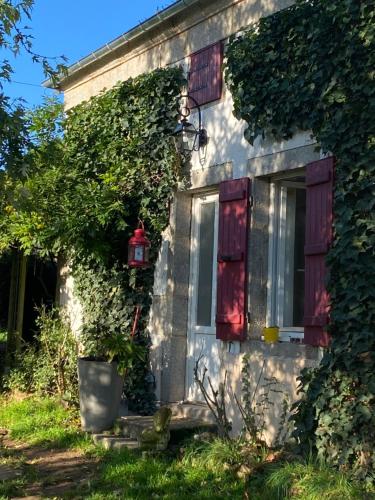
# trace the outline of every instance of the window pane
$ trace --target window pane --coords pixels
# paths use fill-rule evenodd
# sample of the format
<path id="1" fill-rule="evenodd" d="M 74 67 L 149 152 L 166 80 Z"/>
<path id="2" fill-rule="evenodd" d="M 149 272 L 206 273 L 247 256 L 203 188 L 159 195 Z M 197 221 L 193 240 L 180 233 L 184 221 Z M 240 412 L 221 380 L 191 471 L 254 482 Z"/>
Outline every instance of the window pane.
<path id="1" fill-rule="evenodd" d="M 306 193 L 304 189 L 287 188 L 287 197 L 285 221 L 285 248 L 284 271 L 284 278 L 283 327 L 303 327 L 304 303 L 304 251 L 305 231 Z"/>
<path id="2" fill-rule="evenodd" d="M 303 326 L 304 306 L 304 280 L 305 272 L 304 253 L 305 231 L 306 199 L 306 191 L 303 189 L 296 189 L 296 204 L 295 227 L 294 252 L 294 275 L 293 320 L 294 326 Z"/>
<path id="3" fill-rule="evenodd" d="M 197 326 L 211 326 L 212 292 L 213 255 L 214 241 L 215 202 L 202 204 L 200 207 L 201 215 L 201 219 L 199 231 L 199 235 L 198 274 L 197 312 Z"/>
<path id="4" fill-rule="evenodd" d="M 293 299 L 294 295 L 293 291 L 294 281 L 294 247 L 295 225 L 296 197 L 296 190 L 288 187 L 287 194 L 285 221 L 285 247 L 284 270 L 284 294 L 283 317 L 283 327 L 293 326 Z"/>

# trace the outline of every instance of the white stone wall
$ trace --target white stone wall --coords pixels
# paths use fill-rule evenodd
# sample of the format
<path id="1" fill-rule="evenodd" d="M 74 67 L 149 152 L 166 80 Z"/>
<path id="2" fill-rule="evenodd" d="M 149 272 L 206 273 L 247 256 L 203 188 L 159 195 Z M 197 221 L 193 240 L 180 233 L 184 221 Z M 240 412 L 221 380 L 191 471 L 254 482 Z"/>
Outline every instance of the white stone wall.
<path id="1" fill-rule="evenodd" d="M 259 341 L 253 341 L 248 347 L 251 370 L 250 388 L 251 394 L 256 391 L 255 403 L 266 391 L 270 400 L 270 411 L 265 412 L 263 439 L 270 444 L 274 441 L 278 434 L 283 407 L 283 399 L 287 399 L 289 406 L 297 400 L 297 393 L 298 385 L 297 378 L 300 373 L 301 369 L 314 366 L 316 362 L 315 352 L 304 346 L 298 346 L 283 344 L 267 345 Z M 240 398 L 242 393 L 241 372 L 244 353 L 237 355 L 225 353 L 222 368 L 222 379 L 227 371 L 227 401 L 228 417 L 232 424 L 233 434 L 237 434 L 242 430 L 243 422 L 234 395 Z M 272 387 L 279 392 L 267 391 L 266 385 L 272 377 L 278 382 Z M 286 424 L 282 430 L 289 431 Z M 290 410 L 287 415 L 290 416 Z"/>
<path id="2" fill-rule="evenodd" d="M 246 122 L 237 120 L 233 115 L 233 103 L 229 90 L 225 89 L 221 101 L 202 106 L 202 122 L 209 139 L 207 146 L 199 151 L 193 153 L 191 165 L 192 171 L 205 173 L 207 168 L 214 166 L 220 167 L 229 162 L 233 165 L 233 178 L 240 178 L 247 175 L 253 177 L 278 172 L 286 167 L 275 164 L 273 170 L 264 172 L 263 168 L 249 161 L 255 158 L 261 158 L 310 145 L 315 142 L 309 133 L 298 133 L 290 140 L 279 142 L 268 140 L 256 139 L 253 147 L 246 141 L 243 134 L 246 127 Z"/>
<path id="3" fill-rule="evenodd" d="M 64 308 L 70 320 L 70 325 L 72 330 L 75 335 L 78 333 L 82 323 L 82 311 L 80 303 L 74 296 L 74 282 L 69 265 L 65 264 L 59 266 L 58 271 L 59 275 L 58 284 L 59 289 L 58 292 L 59 302 L 60 306 Z"/>

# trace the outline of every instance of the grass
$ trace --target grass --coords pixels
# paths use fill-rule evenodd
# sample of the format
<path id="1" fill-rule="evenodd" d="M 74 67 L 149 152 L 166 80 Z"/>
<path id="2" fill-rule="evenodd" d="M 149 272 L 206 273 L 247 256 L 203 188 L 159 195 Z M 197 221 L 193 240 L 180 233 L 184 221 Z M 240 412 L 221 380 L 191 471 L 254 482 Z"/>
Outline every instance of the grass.
<path id="1" fill-rule="evenodd" d="M 313 458 L 300 462 L 296 460 L 290 463 L 268 464 L 258 474 L 254 474 L 248 481 L 248 489 L 250 496 L 253 500 L 281 500 L 285 499 L 306 500 L 354 500 L 375 499 L 375 491 L 366 491 L 363 485 L 350 480 L 348 475 L 335 471 L 325 464 L 318 461 Z"/>
<path id="2" fill-rule="evenodd" d="M 206 468 L 187 466 L 180 460 L 172 457 L 142 458 L 139 454 L 124 451 L 119 453 L 106 453 L 100 468 L 100 479 L 81 492 L 83 498 L 92 499 L 113 499 L 117 498 L 138 499 L 164 498 L 168 499 L 185 500 L 194 498 L 205 499 L 221 499 L 225 498 L 242 499 L 244 492 L 244 482 L 235 479 L 229 472 L 211 470 Z"/>
<path id="3" fill-rule="evenodd" d="M 20 441 L 36 446 L 54 448 L 77 448 L 84 449 L 89 443 L 88 439 L 79 429 L 78 413 L 72 410 L 67 410 L 54 398 L 38 397 L 34 396 L 20 399 L 16 399 L 0 398 L 0 427 L 8 429 L 12 439 Z"/>
<path id="4" fill-rule="evenodd" d="M 312 459 L 304 462 L 296 458 L 267 463 L 268 450 L 246 447 L 239 441 L 226 442 L 217 439 L 209 443 L 189 442 L 166 454 L 153 457 L 143 457 L 140 453 L 128 451 L 110 452 L 94 447 L 85 435 L 80 431 L 76 413 L 62 408 L 55 399 L 33 397 L 17 401 L 13 399 L 0 399 L 0 426 L 9 429 L 11 438 L 33 445 L 51 448 L 73 448 L 82 450 L 83 454 L 96 457 L 99 463 L 97 472 L 92 480 L 64 498 L 79 498 L 93 500 L 132 499 L 147 500 L 155 498 L 172 500 L 203 499 L 224 499 L 281 500 L 285 499 L 308 500 L 318 500 L 375 499 L 375 491 L 365 491 L 360 484 L 350 481 L 348 477 Z M 26 467 L 21 456 L 16 459 L 10 449 L 8 457 L 2 454 L 1 463 L 21 468 L 23 475 L 12 480 L 0 482 L 0 498 L 10 498 L 24 489 L 25 485 L 36 480 L 31 469 Z M 248 476 L 239 477 L 238 472 L 241 464 L 246 464 Z"/>
<path id="5" fill-rule="evenodd" d="M 343 500 L 348 500 L 356 498 L 363 498 L 363 492 L 360 488 L 349 481 L 345 475 L 329 469 L 326 465 L 312 459 L 306 463 L 300 463 L 286 464 L 280 469 L 272 473 L 267 482 L 267 486 L 274 491 L 280 491 L 284 497 L 291 493 L 297 498 L 312 500 L 323 498 L 339 498 Z M 325 494 L 329 492 L 329 497 Z"/>

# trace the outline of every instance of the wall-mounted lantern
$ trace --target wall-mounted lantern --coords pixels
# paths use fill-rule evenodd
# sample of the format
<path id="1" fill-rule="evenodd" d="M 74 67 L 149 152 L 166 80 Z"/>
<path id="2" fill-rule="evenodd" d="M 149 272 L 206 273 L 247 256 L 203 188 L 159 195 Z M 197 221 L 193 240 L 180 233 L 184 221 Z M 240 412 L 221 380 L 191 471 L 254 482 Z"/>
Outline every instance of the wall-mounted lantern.
<path id="1" fill-rule="evenodd" d="M 130 239 L 128 245 L 128 263 L 129 267 L 138 268 L 145 268 L 149 266 L 149 252 L 151 244 L 147 237 L 146 238 L 144 227 L 142 222 L 140 222 L 141 227 L 134 230 L 134 235 Z"/>
<path id="2" fill-rule="evenodd" d="M 183 154 L 190 154 L 194 151 L 198 151 L 202 147 L 206 146 L 208 139 L 206 130 L 202 126 L 202 122 L 201 111 L 197 101 L 192 97 L 188 95 L 182 95 L 181 98 L 185 102 L 179 111 L 180 115 L 180 120 L 173 133 L 177 151 Z M 198 128 L 192 123 L 188 121 L 191 111 L 189 105 L 189 101 L 192 101 L 197 111 L 198 117 Z"/>

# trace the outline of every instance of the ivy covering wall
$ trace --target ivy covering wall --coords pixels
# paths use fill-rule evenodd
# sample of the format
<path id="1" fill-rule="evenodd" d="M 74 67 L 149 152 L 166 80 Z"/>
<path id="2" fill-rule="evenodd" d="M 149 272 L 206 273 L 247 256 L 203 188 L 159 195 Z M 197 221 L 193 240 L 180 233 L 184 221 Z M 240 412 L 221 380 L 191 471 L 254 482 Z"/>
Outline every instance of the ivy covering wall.
<path id="1" fill-rule="evenodd" d="M 83 309 L 83 324 L 81 339 L 85 346 L 85 355 L 101 356 L 103 334 L 119 334 L 130 338 L 136 306 L 142 306 L 136 338 L 139 343 L 148 344 L 146 329 L 152 294 L 154 267 L 161 240 L 161 234 L 169 220 L 169 204 L 178 179 L 179 161 L 171 135 L 178 121 L 179 95 L 183 80 L 182 71 L 178 68 L 157 70 L 126 81 L 69 111 L 61 130 L 58 106 L 48 106 L 36 112 L 32 121 L 37 138 L 24 160 L 26 174 L 15 177 L 0 172 L 0 189 L 3 196 L 0 205 L 0 251 L 15 246 L 27 254 L 35 252 L 42 256 L 61 255 L 71 263 L 77 294 Z M 127 376 L 127 393 L 134 410 L 149 412 L 152 408 L 153 391 L 148 387 L 147 364 L 137 362 L 137 366 Z M 151 266 L 144 270 L 129 269 L 127 265 L 127 243 L 141 219 L 151 243 Z"/>
<path id="2" fill-rule="evenodd" d="M 66 123 L 65 134 L 66 152 L 69 164 L 74 170 L 73 183 L 79 182 L 79 188 L 69 209 L 80 215 L 76 218 L 72 218 L 71 235 L 74 250 L 73 267 L 77 295 L 83 307 L 83 326 L 81 334 L 88 356 L 92 344 L 92 352 L 97 354 L 100 348 L 103 331 L 120 334 L 130 337 L 137 304 L 142 307 L 137 333 L 137 341 L 147 345 L 147 321 L 152 298 L 154 267 L 161 240 L 161 233 L 169 223 L 169 203 L 178 178 L 179 162 L 171 135 L 178 119 L 178 99 L 182 82 L 182 72 L 177 68 L 157 71 L 123 83 L 117 87 L 76 107 L 70 112 Z M 144 413 L 152 412 L 153 392 L 147 381 L 147 365 L 138 361 L 136 367 L 126 376 L 126 391 L 131 408 Z M 127 265 L 127 244 L 140 218 L 143 222 L 151 243 L 151 266 L 145 270 L 129 269 Z M 90 210 L 81 210 L 81 199 Z"/>
<path id="3" fill-rule="evenodd" d="M 318 368 L 304 372 L 301 378 L 302 397 L 296 408 L 296 436 L 300 445 L 308 449 L 312 444 L 321 456 L 339 466 L 353 466 L 359 474 L 370 477 L 375 467 L 375 272 L 375 84 L 375 5 L 373 1 L 343 0 L 333 2 L 322 0 L 298 0 L 293 6 L 261 20 L 254 26 L 231 39 L 226 53 L 225 78 L 233 97 L 235 116 L 248 122 L 245 136 L 252 145 L 256 138 L 289 139 L 298 131 L 311 131 L 323 151 L 336 156 L 334 200 L 334 242 L 328 256 L 329 275 L 328 284 L 332 304 L 330 330 L 332 342 Z"/>

